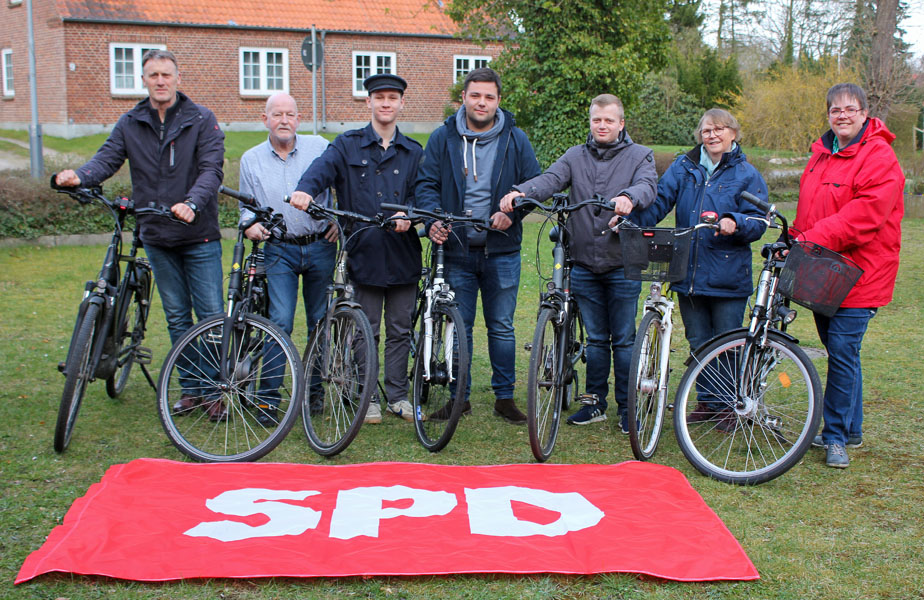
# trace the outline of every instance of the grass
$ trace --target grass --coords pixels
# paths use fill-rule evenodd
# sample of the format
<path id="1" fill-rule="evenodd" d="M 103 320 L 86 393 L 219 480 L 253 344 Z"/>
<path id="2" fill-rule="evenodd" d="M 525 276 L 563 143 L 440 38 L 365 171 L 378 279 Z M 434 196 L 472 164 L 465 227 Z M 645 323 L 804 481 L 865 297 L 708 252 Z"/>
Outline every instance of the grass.
<path id="1" fill-rule="evenodd" d="M 775 481 L 750 489 L 727 485 L 701 477 L 684 459 L 670 431 L 666 431 L 654 461 L 680 469 L 738 539 L 762 575 L 760 581 L 683 584 L 630 575 L 568 576 L 561 575 L 404 577 L 319 579 L 205 580 L 145 584 L 65 574 L 46 575 L 16 588 L 11 584 L 26 555 L 39 547 L 73 502 L 111 466 L 141 457 L 182 459 L 161 430 L 151 390 L 139 373 L 134 373 L 122 400 L 108 399 L 102 381 L 90 384 L 70 448 L 61 456 L 52 451 L 53 428 L 63 381 L 54 366 L 64 358 L 84 280 L 96 274 L 104 247 L 0 248 L 0 417 L 0 550 L 0 598 L 223 598 L 246 599 L 355 597 L 370 598 L 720 598 L 724 599 L 907 598 L 924 596 L 924 524 L 919 514 L 924 489 L 924 383 L 916 350 L 924 346 L 924 219 L 904 222 L 904 244 L 895 300 L 872 321 L 864 345 L 866 415 L 864 447 L 850 452 L 852 463 L 847 471 L 825 468 L 821 451 L 811 450 L 800 465 Z M 421 449 L 408 423 L 389 417 L 382 425 L 363 427 L 356 441 L 339 457 L 325 461 L 311 452 L 297 427 L 266 460 L 301 463 L 342 464 L 388 460 L 469 465 L 532 462 L 525 428 L 506 425 L 493 416 L 485 338 L 478 319 L 473 368 L 473 416 L 464 419 L 448 448 L 435 456 Z M 632 459 L 627 437 L 620 434 L 615 420 L 580 428 L 563 426 L 552 463 L 616 463 Z M 538 224 L 529 223 L 525 237 L 521 288 L 516 318 L 518 348 L 532 337 L 540 281 L 534 265 Z M 154 372 L 169 348 L 161 308 L 156 300 L 147 340 L 154 352 Z M 792 330 L 806 346 L 820 347 L 809 313 L 803 309 Z M 517 400 L 524 406 L 527 352 L 519 350 Z M 678 351 L 673 380 L 678 382 L 685 345 L 681 330 L 673 338 Z M 542 240 L 542 271 L 549 273 L 549 243 Z M 293 336 L 304 341 L 303 330 Z"/>

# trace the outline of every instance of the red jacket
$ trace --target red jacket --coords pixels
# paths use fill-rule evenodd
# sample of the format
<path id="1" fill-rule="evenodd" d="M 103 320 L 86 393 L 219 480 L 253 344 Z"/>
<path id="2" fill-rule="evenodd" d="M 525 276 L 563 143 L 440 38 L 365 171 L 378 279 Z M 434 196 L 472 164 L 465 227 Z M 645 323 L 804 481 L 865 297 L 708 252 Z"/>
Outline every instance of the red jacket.
<path id="1" fill-rule="evenodd" d="M 812 145 L 812 155 L 800 181 L 800 193 L 794 227 L 801 232 L 800 239 L 812 241 L 847 256 L 865 271 L 841 306 L 845 308 L 870 308 L 883 306 L 891 302 L 898 268 L 901 239 L 900 223 L 904 213 L 903 194 L 905 178 L 891 145 L 895 137 L 878 118 L 870 118 L 860 141 L 833 155 L 830 150 L 833 134 L 830 130 Z"/>

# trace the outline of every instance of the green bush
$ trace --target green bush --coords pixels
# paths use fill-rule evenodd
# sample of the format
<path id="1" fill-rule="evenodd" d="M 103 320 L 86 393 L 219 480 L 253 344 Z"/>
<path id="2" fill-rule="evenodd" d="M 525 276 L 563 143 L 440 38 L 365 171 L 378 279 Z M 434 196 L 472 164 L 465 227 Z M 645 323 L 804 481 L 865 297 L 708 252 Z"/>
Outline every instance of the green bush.
<path id="1" fill-rule="evenodd" d="M 693 133 L 704 110 L 698 104 L 694 97 L 682 91 L 675 80 L 664 74 L 651 75 L 646 78 L 637 100 L 631 107 L 627 108 L 627 130 L 634 141 L 644 144 L 692 146 L 696 143 Z"/>

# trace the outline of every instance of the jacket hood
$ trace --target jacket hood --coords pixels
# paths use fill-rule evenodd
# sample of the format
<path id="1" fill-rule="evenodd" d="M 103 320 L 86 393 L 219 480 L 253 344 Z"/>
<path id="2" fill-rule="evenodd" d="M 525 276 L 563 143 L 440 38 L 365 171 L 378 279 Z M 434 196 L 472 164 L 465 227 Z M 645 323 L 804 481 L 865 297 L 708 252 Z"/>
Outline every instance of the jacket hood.
<path id="1" fill-rule="evenodd" d="M 502 133 L 508 131 L 516 126 L 514 115 L 505 109 L 499 107 L 498 111 L 503 113 L 503 126 L 501 131 Z M 456 111 L 445 119 L 443 123 L 451 133 L 460 137 L 457 128 L 456 122 L 458 111 Z"/>
<path id="2" fill-rule="evenodd" d="M 734 165 L 747 159 L 741 148 L 740 144 L 735 143 L 734 147 L 728 152 L 724 153 L 720 161 L 716 166 L 716 169 L 723 165 Z M 698 144 L 684 155 L 688 159 L 695 165 L 699 165 L 703 144 Z"/>
<path id="3" fill-rule="evenodd" d="M 896 139 L 896 135 L 892 133 L 880 119 L 871 116 L 864 126 L 865 130 L 859 142 L 851 145 L 841 150 L 838 154 L 840 156 L 850 157 L 858 153 L 861 146 L 879 138 L 889 146 Z M 834 133 L 830 129 L 811 145 L 811 150 L 813 153 L 818 152 L 832 154 L 831 150 Z"/>

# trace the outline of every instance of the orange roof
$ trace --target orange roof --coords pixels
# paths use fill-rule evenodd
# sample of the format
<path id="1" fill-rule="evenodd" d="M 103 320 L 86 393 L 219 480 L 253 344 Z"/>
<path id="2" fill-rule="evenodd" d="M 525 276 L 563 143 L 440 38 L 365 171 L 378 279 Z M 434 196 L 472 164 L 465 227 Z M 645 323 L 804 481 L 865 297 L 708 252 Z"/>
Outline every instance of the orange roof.
<path id="1" fill-rule="evenodd" d="M 313 24 L 319 30 L 430 35 L 451 35 L 457 31 L 456 25 L 440 10 L 446 0 L 160 0 L 56 0 L 59 14 L 63 19 L 120 21 L 221 26 L 229 26 L 309 30 Z"/>

